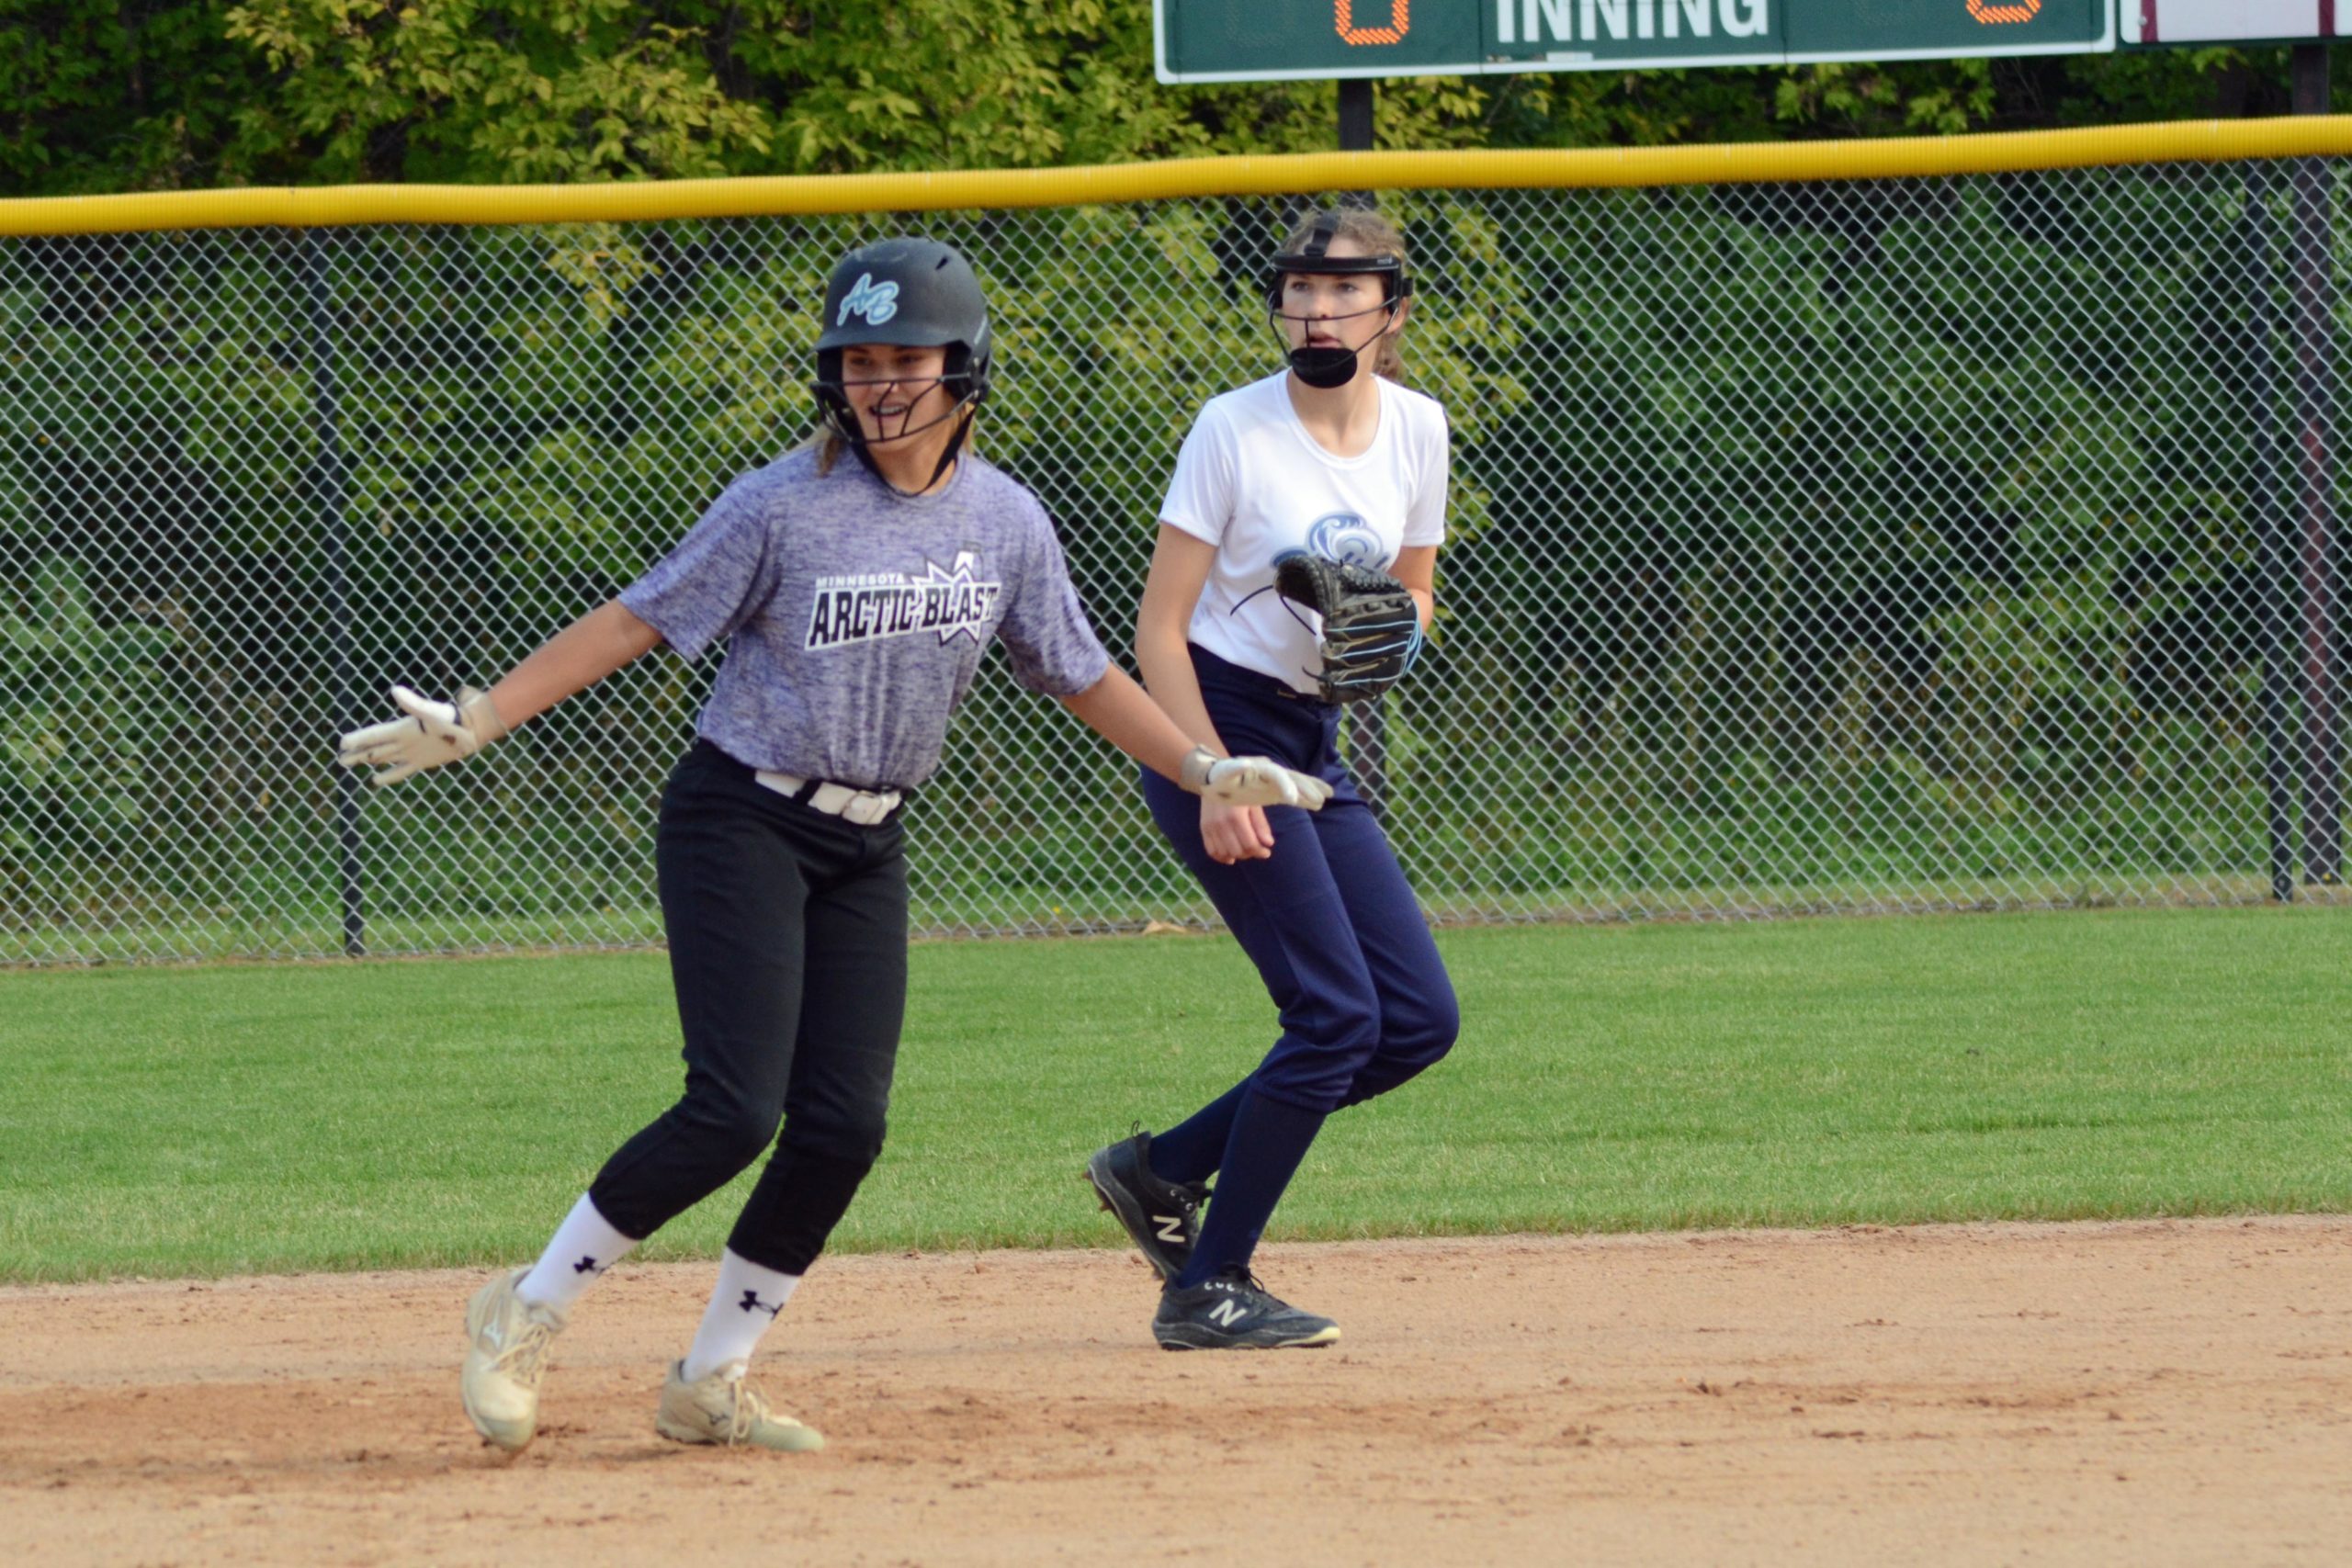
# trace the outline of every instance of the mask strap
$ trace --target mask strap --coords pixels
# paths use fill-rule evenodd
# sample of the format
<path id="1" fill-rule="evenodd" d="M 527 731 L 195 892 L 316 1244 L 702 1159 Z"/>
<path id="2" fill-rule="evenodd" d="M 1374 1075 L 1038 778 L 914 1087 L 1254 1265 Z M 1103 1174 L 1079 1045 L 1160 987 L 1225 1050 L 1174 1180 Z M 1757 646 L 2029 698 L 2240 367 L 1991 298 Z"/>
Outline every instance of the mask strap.
<path id="1" fill-rule="evenodd" d="M 940 480 L 956 460 L 968 433 L 977 405 L 968 399 L 956 405 L 964 415 L 951 436 L 923 490 L 927 491 Z"/>
<path id="2" fill-rule="evenodd" d="M 1337 237 L 1341 219 L 1337 210 L 1327 209 L 1320 212 L 1298 254 L 1308 259 L 1322 259 L 1327 255 L 1331 243 Z"/>

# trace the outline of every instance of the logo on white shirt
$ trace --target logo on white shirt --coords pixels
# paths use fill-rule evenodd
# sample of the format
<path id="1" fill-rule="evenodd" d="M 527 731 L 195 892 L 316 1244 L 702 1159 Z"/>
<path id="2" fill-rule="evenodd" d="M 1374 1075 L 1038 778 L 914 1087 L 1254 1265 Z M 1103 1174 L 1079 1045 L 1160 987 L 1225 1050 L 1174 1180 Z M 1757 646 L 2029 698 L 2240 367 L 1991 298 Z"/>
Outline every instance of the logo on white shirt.
<path id="1" fill-rule="evenodd" d="M 978 645 L 994 620 L 1002 583 L 976 577 L 977 555 L 972 551 L 959 551 L 951 569 L 927 562 L 923 577 L 893 571 L 818 578 L 805 647 L 811 651 L 933 631 L 943 647 L 959 635 Z"/>
<path id="2" fill-rule="evenodd" d="M 843 325 L 853 314 L 864 316 L 869 325 L 878 327 L 892 319 L 899 312 L 896 301 L 899 289 L 898 282 L 888 281 L 877 286 L 873 281 L 870 273 L 863 273 L 842 302 L 837 314 L 836 326 Z"/>
<path id="3" fill-rule="evenodd" d="M 1352 512 L 1335 512 L 1318 518 L 1308 527 L 1306 548 L 1309 554 L 1338 563 L 1379 568 L 1385 565 L 1385 555 L 1377 534 L 1363 517 Z"/>

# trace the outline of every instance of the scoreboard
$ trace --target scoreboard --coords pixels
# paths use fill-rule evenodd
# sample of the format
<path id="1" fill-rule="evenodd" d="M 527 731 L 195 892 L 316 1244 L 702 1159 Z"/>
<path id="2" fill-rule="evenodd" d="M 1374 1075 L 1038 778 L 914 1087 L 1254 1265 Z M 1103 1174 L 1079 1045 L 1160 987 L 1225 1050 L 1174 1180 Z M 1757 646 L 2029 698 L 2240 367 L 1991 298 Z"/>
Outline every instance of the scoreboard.
<path id="1" fill-rule="evenodd" d="M 2108 51 L 2117 45 L 2115 5 L 2137 6 L 2143 0 L 1155 0 L 1156 71 L 1162 83 L 1186 83 L 1573 70 L 1629 70 Z"/>

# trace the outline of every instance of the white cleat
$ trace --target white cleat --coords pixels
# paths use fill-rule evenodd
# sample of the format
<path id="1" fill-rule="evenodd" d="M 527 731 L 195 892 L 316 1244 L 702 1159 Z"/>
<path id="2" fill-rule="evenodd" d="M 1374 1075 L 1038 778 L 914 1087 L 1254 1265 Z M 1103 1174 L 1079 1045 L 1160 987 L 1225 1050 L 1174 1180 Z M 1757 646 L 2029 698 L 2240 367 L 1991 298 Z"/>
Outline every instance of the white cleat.
<path id="1" fill-rule="evenodd" d="M 684 1381 L 682 1360 L 671 1364 L 657 1412 L 656 1429 L 661 1436 L 681 1443 L 729 1446 L 744 1444 L 786 1452 L 815 1451 L 825 1445 L 820 1433 L 791 1417 L 772 1411 L 762 1395 L 744 1382 L 745 1362 L 732 1362 L 696 1382 Z"/>
<path id="2" fill-rule="evenodd" d="M 565 1318 L 549 1307 L 524 1303 L 514 1290 L 528 1270 L 520 1267 L 490 1281 L 470 1299 L 466 1320 L 469 1344 L 461 1376 L 461 1398 L 469 1421 L 488 1442 L 511 1453 L 520 1452 L 535 1437 L 540 1386 L 555 1335 L 564 1326 Z"/>

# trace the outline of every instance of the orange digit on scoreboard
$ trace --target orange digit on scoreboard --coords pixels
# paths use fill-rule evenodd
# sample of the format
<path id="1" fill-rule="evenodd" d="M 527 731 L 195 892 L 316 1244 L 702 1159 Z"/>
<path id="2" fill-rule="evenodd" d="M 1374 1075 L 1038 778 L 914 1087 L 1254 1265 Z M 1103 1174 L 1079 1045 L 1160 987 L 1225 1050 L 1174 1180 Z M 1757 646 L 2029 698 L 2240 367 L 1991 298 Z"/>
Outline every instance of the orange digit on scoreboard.
<path id="1" fill-rule="evenodd" d="M 1389 25 L 1385 27 L 1359 28 L 1353 25 L 1352 0 L 1335 0 L 1335 29 L 1342 41 L 1350 45 L 1389 44 L 1401 41 L 1409 30 L 1409 0 L 1391 0 Z"/>
<path id="2" fill-rule="evenodd" d="M 2029 22 L 2034 18 L 2041 7 L 2041 0 L 2023 0 L 2017 4 L 1991 4 L 1984 0 L 1967 0 L 1967 9 L 1972 17 L 1980 24 L 1996 25 Z"/>

